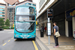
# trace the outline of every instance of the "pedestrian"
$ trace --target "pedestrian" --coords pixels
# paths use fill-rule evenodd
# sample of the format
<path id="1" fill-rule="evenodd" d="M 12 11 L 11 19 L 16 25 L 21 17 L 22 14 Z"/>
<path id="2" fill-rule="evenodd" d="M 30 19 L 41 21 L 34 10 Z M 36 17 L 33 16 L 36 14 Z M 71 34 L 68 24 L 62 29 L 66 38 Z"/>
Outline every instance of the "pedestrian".
<path id="1" fill-rule="evenodd" d="M 43 37 L 44 37 L 44 26 L 42 24 L 40 31 L 40 36 Z"/>
<path id="2" fill-rule="evenodd" d="M 44 29 L 45 29 L 45 33 L 47 29 L 46 25 Z"/>
<path id="3" fill-rule="evenodd" d="M 57 24 L 54 22 L 53 25 L 54 25 L 53 30 L 54 30 L 54 34 L 55 46 L 53 47 L 58 47 L 59 45 L 58 41 L 58 37 L 55 36 L 55 34 L 58 30 L 59 31 Z"/>

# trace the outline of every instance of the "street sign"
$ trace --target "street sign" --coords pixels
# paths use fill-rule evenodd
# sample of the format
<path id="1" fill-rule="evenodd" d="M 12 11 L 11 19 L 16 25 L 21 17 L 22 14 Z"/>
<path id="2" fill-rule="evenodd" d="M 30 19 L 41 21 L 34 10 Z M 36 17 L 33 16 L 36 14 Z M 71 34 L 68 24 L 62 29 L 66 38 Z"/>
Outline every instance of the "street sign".
<path id="1" fill-rule="evenodd" d="M 47 27 L 48 39 L 48 43 L 50 46 L 50 39 L 51 31 L 51 27 L 50 18 L 54 17 L 53 16 L 53 9 L 47 9 L 47 16 L 48 20 Z"/>
<path id="2" fill-rule="evenodd" d="M 52 18 L 53 16 L 53 9 L 47 9 L 48 18 Z"/>
<path id="3" fill-rule="evenodd" d="M 52 35 L 51 34 L 51 23 L 46 24 L 48 25 L 48 36 Z"/>
<path id="4" fill-rule="evenodd" d="M 48 43 L 50 46 L 50 39 L 51 31 L 51 27 L 50 18 L 48 17 L 47 29 L 48 37 Z M 48 16 L 48 15 L 47 14 L 47 16 Z"/>
<path id="5" fill-rule="evenodd" d="M 12 5 L 18 1 L 16 0 L 4 0 L 5 2 L 11 4 Z"/>

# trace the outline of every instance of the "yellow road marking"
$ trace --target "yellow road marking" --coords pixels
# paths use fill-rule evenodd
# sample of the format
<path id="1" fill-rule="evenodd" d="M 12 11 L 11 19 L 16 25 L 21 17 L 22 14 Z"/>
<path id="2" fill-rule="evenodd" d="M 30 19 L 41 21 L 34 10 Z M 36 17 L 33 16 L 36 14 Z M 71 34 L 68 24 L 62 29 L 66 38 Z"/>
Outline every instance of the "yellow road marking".
<path id="1" fill-rule="evenodd" d="M 2 46 L 6 45 L 6 44 L 5 42 Z M 7 41 L 10 42 L 10 40 Z M 11 39 L 13 39 L 12 37 Z"/>
<path id="2" fill-rule="evenodd" d="M 38 49 L 34 41 L 32 41 L 35 48 L 35 50 L 39 50 Z"/>
<path id="3" fill-rule="evenodd" d="M 2 46 L 6 45 L 6 44 L 5 42 Z"/>
<path id="4" fill-rule="evenodd" d="M 10 41 L 9 39 L 8 42 Z"/>

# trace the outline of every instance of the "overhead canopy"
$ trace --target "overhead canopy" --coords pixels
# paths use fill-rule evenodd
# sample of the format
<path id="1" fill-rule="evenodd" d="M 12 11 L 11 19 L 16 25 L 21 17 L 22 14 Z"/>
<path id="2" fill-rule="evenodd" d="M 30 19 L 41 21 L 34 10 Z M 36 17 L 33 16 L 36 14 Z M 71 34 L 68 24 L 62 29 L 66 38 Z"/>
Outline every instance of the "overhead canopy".
<path id="1" fill-rule="evenodd" d="M 12 5 L 18 1 L 19 0 L 4 0 L 5 2 L 11 4 Z"/>
<path id="2" fill-rule="evenodd" d="M 50 0 L 48 3 L 42 10 L 37 16 L 36 18 L 37 18 L 42 14 L 49 8 L 59 0 Z"/>

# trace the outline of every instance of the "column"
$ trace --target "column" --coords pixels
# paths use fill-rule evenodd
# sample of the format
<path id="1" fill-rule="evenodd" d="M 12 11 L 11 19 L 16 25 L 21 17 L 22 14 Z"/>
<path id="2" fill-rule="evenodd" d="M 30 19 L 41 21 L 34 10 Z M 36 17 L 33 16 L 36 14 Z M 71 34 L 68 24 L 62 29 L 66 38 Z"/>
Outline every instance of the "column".
<path id="1" fill-rule="evenodd" d="M 67 22 L 65 18 L 65 33 L 66 37 L 69 37 L 68 28 L 68 20 Z"/>
<path id="2" fill-rule="evenodd" d="M 73 29 L 73 36 L 74 38 L 74 34 L 75 26 L 75 17 L 72 17 L 72 21 Z"/>

